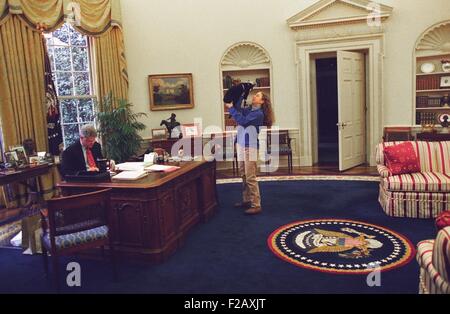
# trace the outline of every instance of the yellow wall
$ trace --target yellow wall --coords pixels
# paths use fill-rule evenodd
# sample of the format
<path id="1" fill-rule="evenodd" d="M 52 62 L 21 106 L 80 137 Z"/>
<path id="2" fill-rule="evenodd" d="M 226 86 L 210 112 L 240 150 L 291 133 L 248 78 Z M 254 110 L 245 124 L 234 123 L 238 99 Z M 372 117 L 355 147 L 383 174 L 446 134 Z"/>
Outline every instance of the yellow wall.
<path id="1" fill-rule="evenodd" d="M 294 38 L 293 33 L 286 24 L 286 20 L 315 2 L 315 0 L 230 0 L 225 2 L 220 0 L 121 0 L 126 50 L 130 83 L 130 100 L 135 106 L 135 110 L 145 112 L 149 115 L 144 122 L 148 125 L 143 137 L 150 137 L 151 128 L 158 128 L 161 120 L 169 117 L 172 111 L 155 112 L 149 110 L 149 94 L 147 80 L 148 74 L 179 73 L 193 73 L 195 105 L 195 109 L 174 111 L 177 115 L 177 120 L 183 123 L 189 123 L 198 117 L 203 118 L 204 125 L 221 125 L 221 84 L 219 70 L 219 62 L 225 50 L 236 42 L 251 41 L 263 46 L 271 56 L 273 65 L 273 86 L 272 95 L 278 126 L 285 128 L 299 128 L 298 94 L 296 68 L 294 60 Z M 412 102 L 413 98 L 412 87 L 413 74 L 412 63 L 412 56 L 414 45 L 420 34 L 433 24 L 450 18 L 450 0 L 385 0 L 381 3 L 394 7 L 394 11 L 386 26 L 385 82 L 384 86 L 385 96 L 384 120 L 386 125 L 411 125 L 413 112 Z"/>

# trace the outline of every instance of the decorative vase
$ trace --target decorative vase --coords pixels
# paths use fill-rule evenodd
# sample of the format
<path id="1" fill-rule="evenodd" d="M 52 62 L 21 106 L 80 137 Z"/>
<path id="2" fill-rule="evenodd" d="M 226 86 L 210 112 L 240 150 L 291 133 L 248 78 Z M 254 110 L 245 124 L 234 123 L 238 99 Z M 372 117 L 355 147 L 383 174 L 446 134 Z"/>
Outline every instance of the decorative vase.
<path id="1" fill-rule="evenodd" d="M 445 59 L 441 61 L 442 65 L 442 70 L 445 72 L 450 72 L 450 60 L 446 59 Z"/>

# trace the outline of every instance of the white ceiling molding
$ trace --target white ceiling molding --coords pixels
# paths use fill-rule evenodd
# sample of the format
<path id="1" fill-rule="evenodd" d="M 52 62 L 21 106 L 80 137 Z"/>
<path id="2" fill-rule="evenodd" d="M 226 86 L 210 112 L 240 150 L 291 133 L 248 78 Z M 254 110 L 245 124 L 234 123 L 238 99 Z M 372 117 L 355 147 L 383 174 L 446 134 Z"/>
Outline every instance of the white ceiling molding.
<path id="1" fill-rule="evenodd" d="M 368 19 L 375 13 L 382 22 L 391 15 L 393 8 L 388 6 L 377 3 L 367 0 L 321 0 L 316 3 L 288 19 L 287 22 L 290 28 L 297 30 L 303 28 L 308 28 L 336 24 L 342 24 L 359 23 L 363 22 L 367 24 Z"/>
<path id="2" fill-rule="evenodd" d="M 227 49 L 227 50 L 222 58 L 221 65 L 224 66 L 230 66 L 240 68 L 248 68 L 256 66 L 265 65 L 270 66 L 270 58 L 268 54 L 265 49 L 257 44 L 250 42 L 242 42 L 235 44 Z"/>
<path id="3" fill-rule="evenodd" d="M 450 21 L 447 21 L 436 24 L 427 30 L 419 37 L 416 47 L 417 52 L 421 55 L 445 53 L 450 53 Z"/>

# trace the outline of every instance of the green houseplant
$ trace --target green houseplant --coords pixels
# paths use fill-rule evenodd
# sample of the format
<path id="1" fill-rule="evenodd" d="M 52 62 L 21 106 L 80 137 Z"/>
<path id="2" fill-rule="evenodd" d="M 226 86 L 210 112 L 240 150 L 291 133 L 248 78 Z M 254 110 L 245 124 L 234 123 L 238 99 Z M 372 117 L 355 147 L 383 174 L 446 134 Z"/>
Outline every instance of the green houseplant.
<path id="1" fill-rule="evenodd" d="M 139 118 L 147 115 L 144 113 L 134 113 L 132 110 L 132 105 L 124 99 L 117 99 L 117 106 L 114 106 L 114 101 L 111 93 L 104 98 L 102 111 L 97 114 L 97 119 L 99 126 L 98 132 L 101 137 L 104 151 L 107 158 L 112 159 L 118 163 L 125 162 L 131 157 L 137 154 L 141 146 L 143 139 L 138 133 L 146 128 L 144 124 L 138 121 Z"/>

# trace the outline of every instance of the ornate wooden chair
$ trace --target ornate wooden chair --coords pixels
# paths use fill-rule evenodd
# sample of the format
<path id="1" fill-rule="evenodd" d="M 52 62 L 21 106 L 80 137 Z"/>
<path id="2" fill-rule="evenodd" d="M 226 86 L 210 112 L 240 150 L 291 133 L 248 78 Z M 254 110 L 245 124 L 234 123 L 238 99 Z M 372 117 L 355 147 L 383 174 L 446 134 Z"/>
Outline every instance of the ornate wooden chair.
<path id="1" fill-rule="evenodd" d="M 53 199 L 49 200 L 47 211 L 42 213 L 42 234 L 41 239 L 45 272 L 48 277 L 48 251 L 52 256 L 54 279 L 56 287 L 59 291 L 59 279 L 58 264 L 59 256 L 66 255 L 92 248 L 102 247 L 102 254 L 105 245 L 109 245 L 109 251 L 113 268 L 114 278 L 117 279 L 117 272 L 116 267 L 110 216 L 110 189 L 72 196 Z"/>
<path id="2" fill-rule="evenodd" d="M 293 156 L 291 145 L 292 140 L 289 135 L 289 130 L 267 130 L 267 153 L 269 156 L 274 153 L 280 156 L 288 156 L 288 172 L 292 174 L 293 167 L 292 154 Z M 272 138 L 278 136 L 278 143 L 272 143 Z M 268 159 L 267 163 L 271 161 Z"/>

